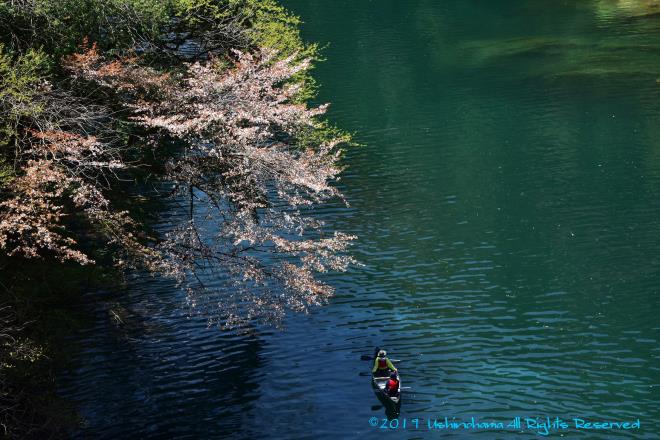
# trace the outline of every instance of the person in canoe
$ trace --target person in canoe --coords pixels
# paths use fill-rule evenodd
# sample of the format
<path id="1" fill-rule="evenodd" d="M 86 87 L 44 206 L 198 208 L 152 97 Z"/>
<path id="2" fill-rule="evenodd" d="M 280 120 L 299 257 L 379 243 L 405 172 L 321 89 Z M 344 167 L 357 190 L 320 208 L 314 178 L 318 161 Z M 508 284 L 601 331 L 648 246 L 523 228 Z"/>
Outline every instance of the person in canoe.
<path id="1" fill-rule="evenodd" d="M 386 384 L 385 387 L 385 391 L 390 397 L 394 397 L 398 396 L 399 390 L 399 382 L 398 375 L 396 371 L 395 371 L 390 374 L 390 378 Z"/>
<path id="2" fill-rule="evenodd" d="M 395 367 L 392 363 L 387 357 L 387 354 L 385 350 L 380 350 L 377 355 L 374 361 L 374 365 L 372 371 L 374 377 L 383 377 L 385 378 L 389 376 L 391 372 L 396 372 L 397 371 Z"/>

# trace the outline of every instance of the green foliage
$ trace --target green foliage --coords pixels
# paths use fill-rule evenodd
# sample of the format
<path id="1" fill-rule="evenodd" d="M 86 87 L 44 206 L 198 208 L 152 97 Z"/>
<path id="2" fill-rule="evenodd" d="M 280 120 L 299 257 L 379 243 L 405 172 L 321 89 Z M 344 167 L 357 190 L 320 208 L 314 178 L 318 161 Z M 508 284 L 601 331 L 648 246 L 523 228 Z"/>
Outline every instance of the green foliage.
<path id="1" fill-rule="evenodd" d="M 0 188 L 7 185 L 11 183 L 15 175 L 13 168 L 4 160 L 0 160 Z"/>
<path id="2" fill-rule="evenodd" d="M 228 5 L 232 13 L 239 14 L 244 17 L 244 24 L 250 30 L 253 41 L 256 46 L 276 49 L 284 56 L 297 52 L 307 52 L 300 55 L 309 55 L 311 51 L 305 47 L 301 39 L 299 31 L 300 19 L 289 13 L 274 0 L 228 0 Z"/>
<path id="3" fill-rule="evenodd" d="M 296 144 L 303 149 L 310 148 L 315 148 L 330 139 L 341 139 L 350 145 L 356 145 L 351 142 L 351 136 L 349 134 L 325 120 L 315 122 L 315 126 L 306 128 L 296 133 Z"/>
<path id="4" fill-rule="evenodd" d="M 265 48 L 277 50 L 280 59 L 295 54 L 298 59 L 310 58 L 315 61 L 320 61 L 318 44 L 305 44 L 301 37 L 299 28 L 301 21 L 297 16 L 291 14 L 275 0 L 173 0 L 172 6 L 174 15 L 185 24 L 178 27 L 199 34 L 199 28 L 207 29 L 214 26 L 209 24 L 209 20 L 217 26 L 229 23 L 243 30 L 247 36 L 252 49 Z M 300 103 L 305 102 L 316 95 L 316 84 L 309 72 L 305 71 L 296 75 L 291 81 L 304 85 L 296 97 L 296 101 Z"/>
<path id="5" fill-rule="evenodd" d="M 226 8 L 222 3 L 215 0 L 175 0 L 172 6 L 176 15 L 181 18 L 188 19 L 190 24 L 197 24 L 200 20 L 200 14 L 208 18 L 217 20 L 227 18 Z"/>
<path id="6" fill-rule="evenodd" d="M 34 0 L 30 2 L 11 2 L 7 0 L 0 0 L 0 41 L 15 52 L 26 53 L 30 50 L 41 50 L 57 61 L 64 55 L 74 52 L 84 39 L 95 42 L 105 51 L 121 50 L 133 47 L 137 41 L 150 41 L 162 45 L 164 34 L 176 24 L 177 31 L 187 32 L 197 35 L 215 28 L 220 29 L 229 23 L 247 36 L 253 48 L 262 47 L 275 49 L 284 57 L 296 53 L 300 59 L 306 58 L 319 59 L 317 45 L 307 45 L 303 42 L 299 31 L 300 19 L 291 14 L 274 0 Z M 297 97 L 297 102 L 304 102 L 315 95 L 317 85 L 306 71 L 296 76 L 293 80 L 304 85 Z M 226 47 L 231 47 L 232 42 L 230 37 Z"/>
<path id="7" fill-rule="evenodd" d="M 270 48 L 277 50 L 282 58 L 296 53 L 299 59 L 310 58 L 315 61 L 320 61 L 319 48 L 317 44 L 305 44 L 300 34 L 300 18 L 290 13 L 275 0 L 227 0 L 230 13 L 244 17 L 243 24 L 249 30 L 249 34 L 255 47 Z M 317 88 L 316 83 L 308 71 L 304 71 L 294 76 L 292 82 L 301 83 L 303 86 L 295 100 L 300 103 L 308 101 L 316 95 Z"/>
<path id="8" fill-rule="evenodd" d="M 174 0 L 171 6 L 175 15 L 193 27 L 203 20 L 211 20 L 219 23 L 233 21 L 249 32 L 253 44 L 257 47 L 264 47 L 273 48 L 281 52 L 285 56 L 295 52 L 305 51 L 307 55 L 311 53 L 302 42 L 299 32 L 300 19 L 288 12 L 274 0 Z"/>
<path id="9" fill-rule="evenodd" d="M 170 18 L 172 0 L 35 0 L 31 2 L 11 2 L 0 0 L 0 42 L 19 51 L 23 52 L 31 48 L 42 48 L 57 59 L 62 55 L 73 52 L 84 38 L 97 42 L 106 49 L 131 47 L 137 39 L 152 39 L 156 37 L 163 26 Z"/>
<path id="10" fill-rule="evenodd" d="M 0 45 L 0 146 L 6 145 L 16 133 L 17 128 L 23 118 L 36 116 L 42 111 L 42 107 L 35 98 L 39 92 L 40 86 L 43 82 L 45 73 L 48 69 L 49 59 L 43 52 L 30 49 L 23 55 L 13 56 L 5 51 L 2 45 Z M 5 173 L 0 161 L 0 181 Z"/>

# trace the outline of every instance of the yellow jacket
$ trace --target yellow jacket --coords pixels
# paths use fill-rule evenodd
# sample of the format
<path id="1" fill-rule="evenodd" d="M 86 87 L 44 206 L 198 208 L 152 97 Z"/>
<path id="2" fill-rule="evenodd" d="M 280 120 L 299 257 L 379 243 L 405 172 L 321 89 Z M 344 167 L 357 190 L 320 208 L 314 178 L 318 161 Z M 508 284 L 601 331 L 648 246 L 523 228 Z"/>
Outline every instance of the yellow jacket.
<path id="1" fill-rule="evenodd" d="M 387 357 L 383 358 L 385 359 L 387 367 L 391 370 L 396 371 L 396 369 L 389 359 Z M 378 362 L 379 358 L 377 356 L 374 361 L 374 365 L 372 371 L 372 373 L 376 372 L 378 369 Z"/>

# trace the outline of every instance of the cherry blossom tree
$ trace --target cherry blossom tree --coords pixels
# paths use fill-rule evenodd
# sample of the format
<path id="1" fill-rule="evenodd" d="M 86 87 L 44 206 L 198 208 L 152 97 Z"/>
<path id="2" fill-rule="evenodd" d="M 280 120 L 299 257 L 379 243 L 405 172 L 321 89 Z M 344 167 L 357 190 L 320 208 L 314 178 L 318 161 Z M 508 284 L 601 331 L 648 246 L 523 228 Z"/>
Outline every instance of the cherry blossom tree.
<path id="1" fill-rule="evenodd" d="M 38 259 L 47 256 L 84 265 L 96 263 L 71 227 L 73 219 L 105 242 L 121 268 L 140 268 L 175 279 L 187 288 L 193 304 L 200 294 L 215 294 L 205 283 L 220 269 L 231 276 L 232 285 L 214 291 L 223 309 L 216 317 L 230 325 L 256 318 L 278 321 L 287 310 L 304 311 L 327 300 L 334 291 L 317 277 L 328 270 L 343 271 L 354 261 L 344 253 L 353 236 L 333 231 L 308 213 L 317 205 L 342 198 L 334 183 L 340 172 L 339 157 L 349 137 L 331 129 L 320 119 L 328 106 L 308 107 L 300 98 L 303 87 L 299 79 L 310 68 L 311 60 L 296 53 L 280 57 L 275 50 L 233 51 L 226 56 L 175 64 L 167 72 L 147 65 L 145 53 L 107 59 L 85 42 L 80 52 L 63 58 L 62 65 L 74 82 L 69 90 L 36 78 L 22 84 L 21 93 L 3 94 L 0 104 L 4 114 L 17 114 L 12 130 L 15 174 L 0 200 L 0 247 L 7 255 Z M 162 178 L 178 202 L 185 201 L 185 214 L 163 237 L 146 237 L 129 212 L 116 209 L 108 194 L 117 187 L 122 175 L 143 164 L 128 161 L 130 146 L 120 128 L 122 120 L 133 125 L 132 134 L 146 133 L 141 144 L 154 145 L 175 141 L 179 150 L 168 158 Z"/>
<path id="2" fill-rule="evenodd" d="M 230 324 L 237 319 L 265 318 L 278 319 L 288 309 L 304 311 L 311 305 L 322 304 L 332 293 L 332 288 L 319 280 L 315 274 L 331 270 L 344 271 L 353 260 L 343 252 L 354 237 L 338 232 L 327 233 L 325 224 L 303 213 L 316 205 L 342 196 L 332 184 L 339 174 L 340 147 L 349 140 L 345 135 L 317 136 L 324 125 L 318 118 L 328 106 L 311 107 L 295 101 L 300 85 L 290 79 L 310 66 L 310 59 L 299 59 L 296 54 L 280 59 L 273 50 L 250 53 L 234 51 L 232 63 L 218 59 L 187 64 L 178 72 L 164 73 L 143 65 L 137 57 L 106 60 L 92 47 L 68 58 L 65 65 L 77 79 L 111 89 L 131 113 L 131 119 L 157 136 L 165 135 L 181 143 L 181 152 L 167 163 L 165 179 L 173 185 L 175 198 L 187 200 L 185 221 L 177 225 L 152 249 L 161 256 L 160 264 L 151 265 L 180 281 L 196 280 L 196 287 L 190 289 L 192 301 L 203 286 L 204 272 L 220 267 L 228 271 L 236 282 L 223 302 Z"/>

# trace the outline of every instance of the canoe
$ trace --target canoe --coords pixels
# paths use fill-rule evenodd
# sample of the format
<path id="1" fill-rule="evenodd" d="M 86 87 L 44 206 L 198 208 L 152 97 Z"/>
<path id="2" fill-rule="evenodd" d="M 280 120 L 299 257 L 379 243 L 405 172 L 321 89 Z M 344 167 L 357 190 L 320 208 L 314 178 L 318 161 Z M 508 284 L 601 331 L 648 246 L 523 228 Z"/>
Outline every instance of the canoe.
<path id="1" fill-rule="evenodd" d="M 376 377 L 372 376 L 372 383 L 377 394 L 380 400 L 395 406 L 399 405 L 401 401 L 401 382 L 400 375 L 398 375 L 399 383 L 397 392 L 397 396 L 390 396 L 385 389 L 386 384 L 390 377 Z"/>

